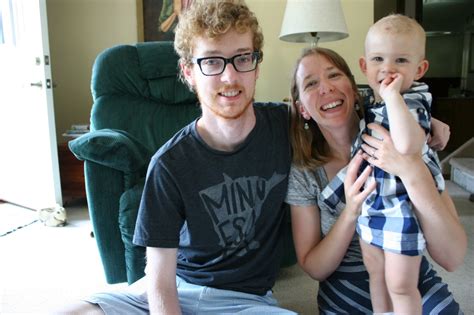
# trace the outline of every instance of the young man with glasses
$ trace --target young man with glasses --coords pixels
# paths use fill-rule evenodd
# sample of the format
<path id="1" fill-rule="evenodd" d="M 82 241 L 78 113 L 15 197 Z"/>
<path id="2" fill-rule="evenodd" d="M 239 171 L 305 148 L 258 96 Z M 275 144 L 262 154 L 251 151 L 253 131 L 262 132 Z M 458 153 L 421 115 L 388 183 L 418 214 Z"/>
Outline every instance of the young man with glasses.
<path id="1" fill-rule="evenodd" d="M 175 37 L 175 48 L 179 55 L 182 78 L 198 95 L 202 110 L 202 116 L 181 130 L 154 155 L 149 167 L 135 232 L 134 243 L 147 247 L 146 276 L 124 291 L 95 294 L 79 305 L 72 306 L 63 312 L 102 312 L 114 314 L 179 314 L 268 313 L 295 314 L 279 307 L 271 292 L 280 266 L 285 212 L 282 207 L 287 188 L 287 180 L 291 159 L 288 131 L 288 107 L 283 104 L 254 104 L 255 87 L 259 72 L 258 65 L 262 58 L 263 36 L 255 16 L 242 1 L 234 0 L 211 1 L 207 0 L 195 0 L 192 5 L 180 18 Z"/>

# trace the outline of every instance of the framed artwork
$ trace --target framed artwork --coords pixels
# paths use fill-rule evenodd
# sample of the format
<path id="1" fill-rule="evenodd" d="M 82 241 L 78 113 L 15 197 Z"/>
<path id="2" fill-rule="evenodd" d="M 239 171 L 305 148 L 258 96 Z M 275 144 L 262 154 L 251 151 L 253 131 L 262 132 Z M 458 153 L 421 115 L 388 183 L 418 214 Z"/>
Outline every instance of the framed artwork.
<path id="1" fill-rule="evenodd" d="M 192 0 L 143 0 L 143 14 L 144 36 L 144 41 L 165 41 L 174 40 L 174 30 L 178 21 L 178 17 L 180 13 L 191 5 Z"/>

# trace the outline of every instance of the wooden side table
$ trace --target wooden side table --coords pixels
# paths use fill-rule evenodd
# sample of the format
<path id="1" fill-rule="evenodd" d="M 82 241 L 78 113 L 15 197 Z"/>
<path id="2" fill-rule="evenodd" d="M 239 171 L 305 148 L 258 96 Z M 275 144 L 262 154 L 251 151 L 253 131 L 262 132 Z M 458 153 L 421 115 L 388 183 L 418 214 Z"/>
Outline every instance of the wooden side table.
<path id="1" fill-rule="evenodd" d="M 58 145 L 58 155 L 60 174 L 61 185 L 63 201 L 64 205 L 76 199 L 82 198 L 86 198 L 84 174 L 84 166 L 83 161 L 78 160 L 68 148 L 68 143 L 62 143 Z"/>

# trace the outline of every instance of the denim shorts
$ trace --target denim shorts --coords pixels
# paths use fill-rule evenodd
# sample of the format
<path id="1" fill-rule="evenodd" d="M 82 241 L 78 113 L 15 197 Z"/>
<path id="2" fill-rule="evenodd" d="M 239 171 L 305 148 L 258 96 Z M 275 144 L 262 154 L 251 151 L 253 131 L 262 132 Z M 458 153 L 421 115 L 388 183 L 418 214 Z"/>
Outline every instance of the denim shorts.
<path id="1" fill-rule="evenodd" d="M 262 296 L 234 291 L 218 289 L 205 286 L 196 285 L 188 283 L 178 276 L 176 278 L 178 293 L 182 314 L 261 314 L 296 314 L 296 313 L 279 307 L 278 304 L 271 291 L 268 291 L 266 295 Z M 132 314 L 149 314 L 148 304 L 146 290 L 146 282 L 142 279 L 136 283 L 125 289 L 114 291 L 95 294 L 83 300 L 98 305 L 107 315 Z"/>

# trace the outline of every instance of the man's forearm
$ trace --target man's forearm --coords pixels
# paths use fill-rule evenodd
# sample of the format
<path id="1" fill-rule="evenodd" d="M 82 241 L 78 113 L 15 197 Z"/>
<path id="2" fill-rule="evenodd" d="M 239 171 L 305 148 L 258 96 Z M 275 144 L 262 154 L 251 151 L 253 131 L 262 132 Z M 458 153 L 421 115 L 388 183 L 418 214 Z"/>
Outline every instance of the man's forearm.
<path id="1" fill-rule="evenodd" d="M 147 264 L 146 268 L 147 292 L 150 314 L 181 314 L 176 284 L 176 266 L 177 248 L 161 248 L 147 247 Z"/>
<path id="2" fill-rule="evenodd" d="M 176 287 L 172 288 L 164 288 L 159 285 L 157 281 L 149 279 L 147 292 L 149 307 L 150 314 L 181 314 L 180 306 L 179 305 Z"/>

